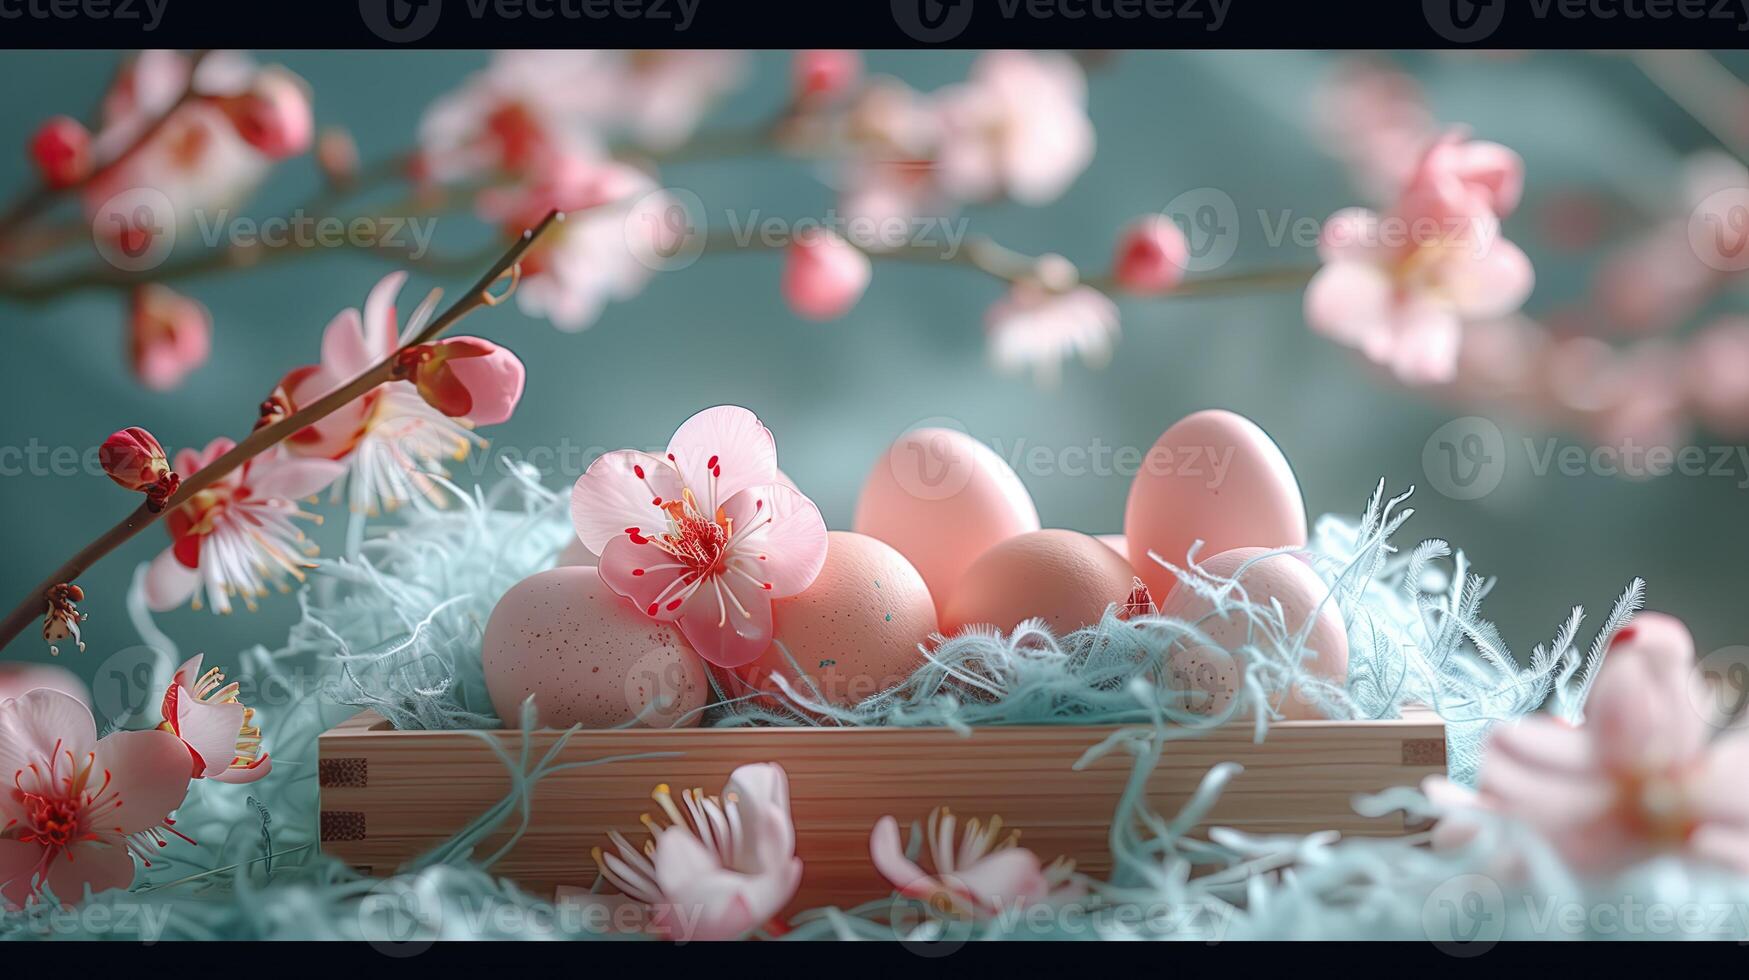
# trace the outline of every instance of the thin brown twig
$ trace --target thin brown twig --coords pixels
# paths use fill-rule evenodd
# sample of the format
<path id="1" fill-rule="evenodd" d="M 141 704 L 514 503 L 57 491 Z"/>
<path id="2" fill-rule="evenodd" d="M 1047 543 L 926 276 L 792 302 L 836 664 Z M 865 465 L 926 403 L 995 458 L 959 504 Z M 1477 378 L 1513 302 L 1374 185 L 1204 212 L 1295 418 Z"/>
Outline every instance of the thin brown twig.
<path id="1" fill-rule="evenodd" d="M 0 624 L 0 649 L 7 645 L 45 612 L 45 594 L 57 584 L 74 582 L 79 575 L 146 527 L 263 452 L 384 383 L 394 380 L 398 356 L 407 348 L 430 342 L 466 315 L 483 306 L 496 305 L 503 298 L 491 291 L 507 274 L 515 282 L 522 257 L 552 225 L 564 216 L 555 210 L 522 236 L 471 288 L 396 351 L 337 390 L 271 424 L 258 428 L 213 462 L 186 477 L 161 511 L 153 512 L 144 503 L 57 568 L 24 598 Z"/>

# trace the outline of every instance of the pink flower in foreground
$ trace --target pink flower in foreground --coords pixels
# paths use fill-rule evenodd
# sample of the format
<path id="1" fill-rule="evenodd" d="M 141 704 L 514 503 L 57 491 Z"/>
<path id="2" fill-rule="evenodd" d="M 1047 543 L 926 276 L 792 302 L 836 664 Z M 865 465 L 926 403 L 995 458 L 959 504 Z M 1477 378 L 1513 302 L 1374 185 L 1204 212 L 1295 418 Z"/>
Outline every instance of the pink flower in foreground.
<path id="1" fill-rule="evenodd" d="M 477 337 L 455 337 L 408 350 L 413 366 L 411 379 L 426 402 L 447 416 L 466 419 L 474 424 L 485 425 L 502 423 L 511 417 L 523 391 L 526 375 L 522 362 L 509 350 Z"/>
<path id="2" fill-rule="evenodd" d="M 210 314 L 203 305 L 164 286 L 153 283 L 138 287 L 133 293 L 129 323 L 129 345 L 130 363 L 136 377 L 148 388 L 155 391 L 167 391 L 178 387 L 189 374 L 205 364 L 210 354 L 212 325 Z"/>
<path id="3" fill-rule="evenodd" d="M 407 503 L 442 505 L 442 460 L 463 458 L 472 449 L 485 443 L 464 420 L 452 419 L 426 401 L 411 381 L 391 381 L 369 392 L 288 438 L 284 446 L 296 456 L 344 461 L 345 491 L 352 512 L 374 514 Z M 283 379 L 276 394 L 284 400 L 283 411 L 294 411 L 341 387 L 394 353 L 403 337 L 415 335 L 435 312 L 435 293 L 419 306 L 400 330 L 395 303 L 407 274 L 397 271 L 380 280 L 367 297 L 362 316 L 357 309 L 345 309 L 328 324 L 322 339 L 320 363 L 295 369 Z"/>
<path id="4" fill-rule="evenodd" d="M 803 863 L 795 855 L 795 837 L 786 772 L 777 763 L 742 765 L 731 774 L 721 797 L 707 796 L 701 788 L 682 792 L 678 805 L 666 783 L 651 794 L 669 823 L 643 818 L 654 838 L 641 849 L 616 831 L 610 834 L 613 851 L 592 850 L 602 878 L 619 890 L 620 896 L 592 894 L 571 897 L 610 904 L 628 901 L 643 905 L 647 929 L 674 941 L 716 941 L 737 939 L 771 922 L 793 898 L 801 878 Z"/>
<path id="5" fill-rule="evenodd" d="M 941 179 L 952 195 L 963 200 L 985 200 L 1004 195 L 1027 205 L 1043 205 L 1059 197 L 1094 158 L 1095 132 L 1086 111 L 1086 78 L 1080 66 L 1066 54 L 1023 51 L 993 51 L 979 57 L 965 83 L 936 94 L 941 107 L 943 136 L 939 158 Z"/>
<path id="6" fill-rule="evenodd" d="M 846 314 L 860 299 L 870 282 L 872 271 L 868 255 L 828 229 L 816 229 L 809 233 L 800 235 L 788 250 L 782 285 L 782 295 L 796 315 L 813 320 L 831 320 Z"/>
<path id="7" fill-rule="evenodd" d="M 1741 775 L 1749 769 L 1749 729 L 1738 726 L 1716 732 L 1723 719 L 1709 711 L 1716 698 L 1696 668 L 1692 639 L 1679 621 L 1656 613 L 1642 613 L 1614 638 L 1578 727 L 1546 715 L 1529 716 L 1495 728 L 1488 743 L 1476 794 L 1472 798 L 1437 781 L 1429 788 L 1459 810 L 1454 816 L 1457 840 L 1473 832 L 1474 818 L 1465 818 L 1462 809 L 1480 807 L 1520 819 L 1535 829 L 1579 872 L 1609 873 L 1669 851 L 1749 873 L 1749 789 Z"/>
<path id="8" fill-rule="evenodd" d="M 231 596 L 240 596 L 248 609 L 255 609 L 255 599 L 266 594 L 268 583 L 281 585 L 286 574 L 302 581 L 307 541 L 293 521 L 315 518 L 293 502 L 321 492 L 344 472 L 344 466 L 331 460 L 300 458 L 276 449 L 256 457 L 169 512 L 163 521 L 174 543 L 152 562 L 145 577 L 145 596 L 150 609 L 166 612 L 192 599 L 198 607 L 203 596 L 217 614 L 231 611 Z M 189 476 L 235 447 L 233 441 L 220 437 L 199 453 L 185 449 L 176 454 L 175 471 Z"/>
<path id="9" fill-rule="evenodd" d="M 812 583 L 825 562 L 827 531 L 817 508 L 806 496 L 778 481 L 774 438 L 751 411 L 736 406 L 719 406 L 695 414 L 677 429 L 663 458 L 630 449 L 607 454 L 596 460 L 572 489 L 572 519 L 583 546 L 601 556 L 599 570 L 607 585 L 654 619 L 676 622 L 693 650 L 710 663 L 731 669 L 752 662 L 765 652 L 772 640 L 772 600 L 799 593 Z"/>
<path id="10" fill-rule="evenodd" d="M 193 761 L 192 779 L 208 778 L 227 783 L 249 783 L 266 776 L 272 769 L 269 755 L 262 748 L 262 731 L 253 724 L 255 710 L 240 703 L 237 683 L 226 684 L 219 667 L 202 672 L 202 655 L 197 655 L 179 667 L 161 702 L 161 728 L 183 740 Z"/>
<path id="11" fill-rule="evenodd" d="M 944 806 L 931 811 L 924 826 L 924 842 L 933 870 L 928 871 L 906 856 L 898 822 L 891 816 L 882 816 L 873 829 L 868 846 L 876 869 L 903 895 L 926 902 L 937 912 L 988 917 L 1031 903 L 1061 901 L 1081 896 L 1085 889 L 1073 878 L 1074 863 L 1060 858 L 1045 867 L 1034 852 L 1018 846 L 1019 831 L 1002 836 L 1002 818 L 993 816 L 987 825 L 971 818 L 956 843 L 956 817 Z"/>
<path id="12" fill-rule="evenodd" d="M 131 886 L 135 872 L 132 853 L 145 858 L 143 846 L 131 836 L 150 834 L 183 802 L 189 780 L 188 752 L 180 740 L 164 731 L 118 732 L 98 740 L 91 710 L 75 698 L 58 690 L 36 689 L 16 699 L 0 700 L 0 780 L 7 788 L 0 796 L 0 895 L 10 906 L 21 906 L 45 885 L 61 903 L 70 905 L 83 899 L 87 887 L 94 892 Z"/>
<path id="13" fill-rule="evenodd" d="M 1168 292 L 1182 279 L 1188 260 L 1188 243 L 1182 231 L 1174 221 L 1162 215 L 1151 215 L 1138 220 L 1125 230 L 1118 243 L 1113 260 L 1114 277 L 1118 285 L 1129 291 L 1144 294 Z"/>
<path id="14" fill-rule="evenodd" d="M 1061 362 L 1074 354 L 1093 367 L 1105 364 L 1120 328 L 1117 306 L 1107 297 L 1091 287 L 1074 285 L 1078 278 L 1073 266 L 1059 256 L 1049 255 L 1039 258 L 1037 274 L 1016 283 L 986 314 L 986 328 L 991 356 L 1000 370 L 1031 370 L 1037 383 L 1050 386 L 1060 378 Z"/>
<path id="15" fill-rule="evenodd" d="M 1358 207 L 1336 213 L 1324 224 L 1319 251 L 1326 265 L 1313 277 L 1305 296 L 1305 316 L 1313 329 L 1390 367 L 1400 379 L 1411 384 L 1446 382 L 1454 376 L 1464 321 L 1500 317 L 1516 311 L 1529 294 L 1535 277 L 1528 259 L 1519 248 L 1500 236 L 1498 214 L 1489 208 L 1516 203 L 1517 181 L 1497 153 L 1469 153 L 1448 138 L 1431 147 L 1394 209 L 1382 215 Z"/>

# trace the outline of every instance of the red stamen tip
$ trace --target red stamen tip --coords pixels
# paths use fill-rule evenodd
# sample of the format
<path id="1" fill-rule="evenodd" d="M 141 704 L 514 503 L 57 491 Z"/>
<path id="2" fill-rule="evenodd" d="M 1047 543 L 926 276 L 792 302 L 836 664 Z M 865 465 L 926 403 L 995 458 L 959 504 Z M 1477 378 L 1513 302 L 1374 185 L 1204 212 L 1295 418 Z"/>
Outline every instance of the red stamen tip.
<path id="1" fill-rule="evenodd" d="M 645 571 L 643 568 L 634 568 L 631 573 L 634 577 L 640 577 L 644 575 Z"/>
<path id="2" fill-rule="evenodd" d="M 639 479 L 643 479 L 645 477 L 645 473 L 641 465 L 634 464 L 634 473 Z"/>

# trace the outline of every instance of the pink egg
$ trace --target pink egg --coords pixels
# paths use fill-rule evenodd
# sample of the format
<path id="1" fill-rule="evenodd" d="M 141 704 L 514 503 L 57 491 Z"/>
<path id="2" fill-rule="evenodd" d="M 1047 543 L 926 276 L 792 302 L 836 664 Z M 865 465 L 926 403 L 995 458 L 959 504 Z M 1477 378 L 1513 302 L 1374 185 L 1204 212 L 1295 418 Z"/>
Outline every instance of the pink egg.
<path id="1" fill-rule="evenodd" d="M 1128 553 L 1127 539 L 1121 534 L 1100 534 L 1094 536 L 1099 540 L 1127 559 Z"/>
<path id="2" fill-rule="evenodd" d="M 66 693 L 90 707 L 92 701 L 87 686 L 77 675 L 66 669 L 55 665 L 13 662 L 0 664 L 0 700 L 16 698 L 32 690 L 46 688 Z"/>
<path id="3" fill-rule="evenodd" d="M 899 552 L 879 540 L 858 533 L 829 531 L 827 559 L 817 579 L 799 595 L 774 601 L 774 643 L 764 656 L 740 672 L 755 688 L 778 691 L 773 675 L 782 675 L 793 691 L 840 705 L 850 705 L 904 681 L 924 660 L 919 647 L 937 630 L 935 605 L 921 576 Z"/>
<path id="4" fill-rule="evenodd" d="M 1131 591 L 1134 576 L 1126 560 L 1098 539 L 1073 531 L 1050 528 L 1009 538 L 986 551 L 967 569 L 946 607 L 941 626 L 949 636 L 969 626 L 986 625 L 1009 633 L 1023 620 L 1041 617 L 1058 637 L 1099 622 L 1109 604 L 1124 601 Z"/>
<path id="5" fill-rule="evenodd" d="M 1248 565 L 1238 580 L 1251 604 L 1267 607 L 1272 599 L 1280 603 L 1288 630 L 1299 631 L 1316 610 L 1317 617 L 1305 645 L 1310 654 L 1305 664 L 1306 672 L 1340 686 L 1347 681 L 1348 647 L 1345 625 L 1333 600 L 1326 602 L 1328 587 L 1310 566 L 1291 555 L 1274 555 Z M 1224 708 L 1237 694 L 1238 666 L 1233 659 L 1246 644 L 1262 647 L 1269 639 L 1251 632 L 1251 619 L 1235 608 L 1220 616 L 1214 616 L 1212 603 L 1180 583 L 1160 605 L 1160 614 L 1196 624 L 1219 648 L 1180 643 L 1168 654 L 1167 673 L 1175 688 L 1201 691 L 1211 696 L 1205 703 L 1208 713 Z M 1218 554 L 1199 563 L 1208 574 L 1231 579 L 1247 561 L 1269 551 L 1262 548 L 1238 548 Z M 1288 720 L 1324 717 L 1309 697 L 1292 692 L 1275 700 L 1279 712 Z M 1187 679 L 1195 686 L 1179 687 Z"/>
<path id="6" fill-rule="evenodd" d="M 862 488 L 854 519 L 854 530 L 890 544 L 914 566 L 926 583 L 940 613 L 964 571 L 980 554 L 1009 537 L 1040 529 L 1036 507 L 1018 477 L 996 453 L 964 433 L 952 429 L 926 428 L 907 432 L 894 443 L 873 468 Z"/>
<path id="7" fill-rule="evenodd" d="M 647 618 L 610 590 L 594 567 L 561 567 L 537 573 L 513 586 L 493 609 L 484 632 L 482 655 L 485 680 L 495 710 L 508 726 L 515 727 L 523 700 L 535 694 L 539 726 L 548 728 L 583 727 L 600 730 L 637 722 L 636 727 L 695 726 L 711 692 L 702 661 L 688 648 L 676 627 Z"/>
<path id="8" fill-rule="evenodd" d="M 1167 594 L 1177 583 L 1176 577 L 1149 556 L 1150 549 L 1181 569 L 1195 540 L 1205 542 L 1198 555 L 1208 557 L 1239 547 L 1302 547 L 1308 538 L 1305 510 L 1298 484 L 1285 457 L 1262 429 L 1245 417 L 1223 410 L 1206 410 L 1189 415 L 1172 426 L 1155 442 L 1132 482 L 1126 508 L 1124 533 L 1132 566 L 1156 597 Z"/>

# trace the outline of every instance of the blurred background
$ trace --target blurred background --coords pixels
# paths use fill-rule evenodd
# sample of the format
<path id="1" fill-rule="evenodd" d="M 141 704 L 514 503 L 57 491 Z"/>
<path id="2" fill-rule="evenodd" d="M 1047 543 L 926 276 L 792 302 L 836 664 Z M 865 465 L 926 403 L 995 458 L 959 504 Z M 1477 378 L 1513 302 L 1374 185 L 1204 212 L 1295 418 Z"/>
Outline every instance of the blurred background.
<path id="1" fill-rule="evenodd" d="M 1749 60 L 1649 61 L 1624 54 L 1389 54 L 1124 52 L 1081 57 L 1097 151 L 1083 172 L 1049 203 L 975 202 L 955 211 L 969 230 L 1025 254 L 1060 253 L 1090 276 L 1107 270 L 1121 228 L 1176 201 L 1226 195 L 1237 215 L 1233 257 L 1207 275 L 1317 267 L 1309 242 L 1269 240 L 1282 220 L 1320 222 L 1343 206 L 1382 204 L 1355 149 L 1381 128 L 1460 125 L 1523 156 L 1526 192 L 1503 227 L 1536 266 L 1536 288 L 1502 343 L 1510 351 L 1466 384 L 1413 387 L 1306 327 L 1300 284 L 1209 295 L 1118 297 L 1122 333 L 1106 366 L 1066 362 L 1054 386 L 992 368 L 984 322 L 1005 284 L 958 263 L 877 261 L 866 296 L 839 320 L 807 323 L 785 306 L 780 253 L 706 254 L 609 306 L 587 330 L 567 333 L 510 305 L 475 313 L 464 328 L 515 349 L 528 367 L 527 392 L 513 421 L 488 430 L 490 457 L 450 468 L 461 484 L 497 480 L 499 455 L 534 461 L 551 487 L 568 486 L 597 450 L 662 445 L 678 423 L 699 408 L 732 401 L 755 409 L 777 435 L 782 468 L 820 505 L 831 527 L 848 528 L 860 482 L 893 437 L 919 422 L 949 420 L 1007 456 L 1036 447 L 1146 447 L 1178 417 L 1214 405 L 1247 414 L 1271 434 L 1294 465 L 1310 514 L 1358 512 L 1381 477 L 1392 490 L 1417 489 L 1404 541 L 1444 537 L 1500 583 L 1484 607 L 1522 659 L 1581 603 L 1598 616 L 1634 575 L 1648 580 L 1650 605 L 1688 620 L 1703 651 L 1746 642 L 1742 597 L 1748 472 L 1729 419 L 1684 410 L 1697 365 L 1730 365 L 1731 343 L 1696 358 L 1692 339 L 1745 306 L 1742 285 L 1668 244 L 1695 206 L 1697 180 L 1731 180 L 1731 127 L 1749 127 L 1749 100 L 1738 90 Z M 121 426 L 145 426 L 172 450 L 247 433 L 263 396 L 291 367 L 314 361 L 324 325 L 398 264 L 395 256 L 335 247 L 254 268 L 211 271 L 165 283 L 211 311 L 211 355 L 166 392 L 147 389 L 129 364 L 127 290 L 104 286 L 43 298 L 0 297 L 7 349 L 0 447 L 88 450 Z M 755 131 L 793 98 L 792 55 L 751 53 L 689 150 L 659 159 L 656 181 L 694 194 L 710 223 L 819 215 L 839 203 L 838 172 L 817 158 L 712 141 L 711 133 Z M 257 52 L 307 81 L 318 127 L 345 127 L 367 166 L 415 146 L 428 105 L 489 63 L 486 52 Z M 24 463 L 15 452 L 0 483 L 5 545 L 0 594 L 9 605 L 135 502 L 97 473 Z M 112 83 L 117 53 L 11 52 L 0 67 L 1 188 L 24 189 L 35 180 L 24 146 L 48 114 L 84 115 Z M 169 544 L 155 526 L 83 577 L 89 651 L 59 660 L 82 673 L 137 640 L 122 604 L 133 570 Z M 1423 464 L 1430 437 L 1453 420 L 1477 416 L 1499 427 L 1507 452 L 1498 488 L 1473 500 L 1444 494 Z M 1046 526 L 1121 531 L 1128 474 L 1020 470 Z M 1634 479 L 1534 466 L 1549 445 L 1594 448 L 1627 435 L 1706 450 L 1709 472 Z M 175 610 L 157 621 L 188 653 L 280 644 L 296 610 L 291 597 L 271 596 L 257 613 Z M 462 204 L 436 217 L 433 254 L 488 257 L 470 269 L 414 266 L 402 313 L 430 287 L 463 288 L 489 263 L 497 233 Z M 977 52 L 866 52 L 862 69 L 927 93 L 968 78 Z M 324 192 L 324 172 L 307 152 L 279 162 L 236 214 L 279 215 Z M 48 660 L 34 628 L 7 647 L 6 660 Z M 99 262 L 86 248 L 27 271 L 35 277 Z M 330 506 L 318 539 L 334 554 L 346 520 Z M 1523 397 L 1523 374 L 1538 372 L 1538 398 Z M 1559 358 L 1537 345 L 1575 340 Z M 394 189 L 361 200 L 395 201 Z"/>

